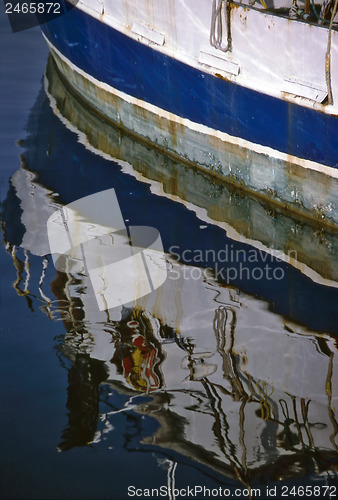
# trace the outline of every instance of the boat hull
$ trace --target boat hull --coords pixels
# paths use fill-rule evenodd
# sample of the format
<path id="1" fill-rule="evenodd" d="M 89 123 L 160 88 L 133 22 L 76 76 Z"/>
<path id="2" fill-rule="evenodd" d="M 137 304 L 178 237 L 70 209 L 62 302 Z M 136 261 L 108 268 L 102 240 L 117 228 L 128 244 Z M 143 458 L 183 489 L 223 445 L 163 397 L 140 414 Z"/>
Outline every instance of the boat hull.
<path id="1" fill-rule="evenodd" d="M 226 79 L 202 71 L 132 38 L 75 7 L 66 15 L 42 27 L 58 68 L 74 92 L 105 118 L 161 149 L 261 196 L 272 198 L 275 203 L 334 224 L 338 224 L 338 171 L 335 167 L 338 156 L 338 142 L 333 139 L 338 127 L 338 117 L 246 88 Z"/>

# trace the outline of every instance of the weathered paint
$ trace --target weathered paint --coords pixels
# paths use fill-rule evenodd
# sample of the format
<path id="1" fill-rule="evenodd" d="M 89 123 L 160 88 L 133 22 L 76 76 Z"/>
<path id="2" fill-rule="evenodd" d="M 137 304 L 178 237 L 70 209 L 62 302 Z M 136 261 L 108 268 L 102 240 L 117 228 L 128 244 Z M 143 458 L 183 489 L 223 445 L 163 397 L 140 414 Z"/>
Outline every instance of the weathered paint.
<path id="1" fill-rule="evenodd" d="M 287 79 L 292 79 L 326 88 L 325 73 L 325 54 L 327 49 L 328 33 L 327 26 L 312 25 L 300 20 L 291 20 L 269 11 L 261 10 L 259 6 L 248 6 L 231 3 L 231 19 L 232 51 L 225 54 L 218 51 L 218 56 L 238 62 L 243 71 L 234 78 L 225 71 L 222 75 L 243 86 L 279 98 L 283 97 L 283 82 Z M 211 10 L 211 2 L 207 0 L 196 0 L 192 3 L 179 0 L 163 0 L 154 4 L 149 0 L 105 0 L 103 22 L 107 25 L 117 29 L 132 38 L 139 39 L 132 31 L 133 21 L 139 21 L 165 34 L 165 45 L 159 48 L 161 52 L 211 74 L 215 74 L 215 69 L 206 67 L 198 62 L 201 47 L 210 47 L 209 41 Z M 333 94 L 337 93 L 338 83 L 336 65 L 338 46 L 338 34 L 333 30 L 331 51 L 332 67 L 332 82 Z M 302 99 L 301 104 L 306 107 L 315 108 L 331 114 L 338 114 L 338 102 L 333 106 L 321 106 L 308 99 Z M 98 17 L 89 0 L 81 0 L 76 6 L 94 17 Z M 154 47 L 149 40 L 143 38 L 142 43 Z M 291 95 L 285 99 L 294 99 Z"/>

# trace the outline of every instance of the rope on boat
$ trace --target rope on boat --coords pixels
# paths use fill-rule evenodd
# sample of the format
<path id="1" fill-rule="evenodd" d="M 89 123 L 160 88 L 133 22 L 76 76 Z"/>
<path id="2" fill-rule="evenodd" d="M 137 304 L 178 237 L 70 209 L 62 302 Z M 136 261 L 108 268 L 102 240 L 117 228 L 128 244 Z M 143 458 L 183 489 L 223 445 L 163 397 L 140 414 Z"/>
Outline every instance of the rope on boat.
<path id="1" fill-rule="evenodd" d="M 298 5 L 296 1 L 297 0 L 293 0 L 293 2 L 289 11 L 289 18 L 292 19 L 296 19 L 300 16 L 299 15 L 300 10 Z"/>
<path id="2" fill-rule="evenodd" d="M 331 13 L 331 17 L 329 27 L 328 39 L 327 50 L 325 56 L 325 70 L 326 82 L 328 94 L 328 104 L 331 105 L 333 104 L 333 100 L 331 80 L 331 51 L 332 31 L 333 21 L 336 15 L 337 11 L 338 4 L 338 0 L 335 0 L 333 8 Z"/>
<path id="3" fill-rule="evenodd" d="M 228 1 L 220 0 L 213 0 L 211 19 L 210 40 L 210 45 L 219 50 L 226 52 L 231 50 L 231 41 L 230 18 L 230 7 Z M 223 40 L 223 24 L 227 23 L 227 43 L 224 47 Z M 226 9 L 222 8 L 224 3 L 226 3 Z"/>
<path id="4" fill-rule="evenodd" d="M 315 13 L 318 18 L 318 23 L 320 24 L 329 23 L 330 21 L 330 13 L 332 13 L 333 4 L 333 0 L 324 0 L 322 4 L 319 16 L 317 16 L 317 12 L 315 12 Z M 311 1 L 314 2 L 314 0 Z"/>

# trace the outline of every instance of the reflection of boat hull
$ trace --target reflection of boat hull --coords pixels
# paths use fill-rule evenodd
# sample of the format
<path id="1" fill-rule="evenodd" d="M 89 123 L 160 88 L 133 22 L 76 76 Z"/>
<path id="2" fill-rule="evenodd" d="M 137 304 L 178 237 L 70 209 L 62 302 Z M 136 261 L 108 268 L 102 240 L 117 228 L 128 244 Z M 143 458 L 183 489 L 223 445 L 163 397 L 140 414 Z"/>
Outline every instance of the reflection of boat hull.
<path id="1" fill-rule="evenodd" d="M 67 128 L 75 132 L 86 148 L 99 155 L 104 154 L 106 158 L 119 161 L 124 171 L 147 183 L 152 180 L 152 192 L 190 206 L 197 214 L 200 219 L 223 227 L 228 236 L 238 241 L 246 242 L 260 250 L 277 252 L 282 260 L 291 261 L 290 257 L 297 256 L 292 261 L 292 265 L 299 269 L 317 283 L 338 287 L 338 262 L 333 257 L 338 249 L 338 238 L 336 233 L 318 231 L 318 227 L 305 224 L 301 217 L 297 219 L 291 218 L 289 213 L 273 210 L 271 206 L 248 196 L 244 196 L 240 191 L 232 189 L 220 181 L 216 183 L 207 175 L 188 167 L 184 163 L 169 157 L 156 148 L 150 147 L 119 129 L 104 122 L 71 94 L 64 85 L 52 58 L 50 58 L 46 69 L 45 89 L 54 113 L 60 118 Z M 271 246 L 271 237 L 273 233 L 273 250 Z"/>
<path id="2" fill-rule="evenodd" d="M 306 100 L 302 105 L 286 100 L 282 91 L 275 95 L 257 91 L 246 87 L 241 73 L 233 79 L 202 63 L 179 60 L 171 54 L 166 54 L 167 46 L 164 42 L 164 48 L 153 43 L 140 42 L 133 31 L 124 27 L 119 31 L 108 22 L 124 24 L 124 16 L 116 8 L 117 15 L 109 14 L 109 1 L 100 17 L 82 3 L 80 7 L 75 8 L 65 16 L 43 27 L 59 69 L 76 92 L 105 117 L 171 153 L 221 177 L 259 193 L 270 196 L 277 202 L 287 203 L 295 209 L 309 211 L 315 215 L 338 221 L 337 179 L 336 160 L 338 155 L 336 141 L 331 140 L 337 128 L 337 119 L 323 105 Z M 307 45 L 312 47 L 317 36 L 321 48 L 316 56 L 321 60 L 325 54 L 322 50 L 327 31 L 319 27 L 295 23 L 245 8 L 248 27 L 255 22 L 276 24 L 276 30 L 287 36 L 286 25 L 296 35 L 300 29 Z M 236 6 L 231 9 L 233 30 L 241 32 L 241 7 Z M 201 36 L 199 43 L 205 43 L 205 28 L 199 33 L 195 25 L 193 37 Z M 175 2 L 176 9 L 183 8 L 184 2 Z M 332 32 L 333 44 L 336 39 L 336 32 Z"/>
<path id="3" fill-rule="evenodd" d="M 337 234 L 321 230 L 272 210 L 271 208 L 213 181 L 210 177 L 158 153 L 155 148 L 150 148 L 102 121 L 79 104 L 60 84 L 59 75 L 49 67 L 47 74 L 49 96 L 55 115 L 51 110 L 47 100 L 41 93 L 28 124 L 29 136 L 25 144 L 24 162 L 32 171 L 22 168 L 14 175 L 12 191 L 16 190 L 24 211 L 21 215 L 20 204 L 11 197 L 9 201 L 12 207 L 17 204 L 15 225 L 7 223 L 6 232 L 10 242 L 38 251 L 31 242 L 36 242 L 43 254 L 50 253 L 45 231 L 47 220 L 54 210 L 54 202 L 58 201 L 63 205 L 82 197 L 110 188 L 116 189 L 122 212 L 132 225 L 146 225 L 156 227 L 161 234 L 166 252 L 172 247 L 179 253 L 181 262 L 194 263 L 193 255 L 202 252 L 203 257 L 195 260 L 198 266 L 221 270 L 228 266 L 238 270 L 244 255 L 249 266 L 248 256 L 253 255 L 254 261 L 250 266 L 264 269 L 267 264 L 283 268 L 284 280 L 255 280 L 238 277 L 227 282 L 251 294 L 255 294 L 272 303 L 275 311 L 312 328 L 328 332 L 336 332 L 337 328 L 334 307 L 337 299 L 337 277 L 337 263 L 335 257 L 337 246 Z M 160 196 L 152 196 L 148 190 L 149 177 L 159 182 L 151 183 L 150 191 Z M 278 262 L 272 257 L 277 253 L 285 262 Z M 25 234 L 23 225 L 27 222 L 30 232 Z M 290 262 L 288 255 L 298 257 L 298 261 Z M 224 251 L 228 250 L 228 263 L 224 261 Z M 60 177 L 60 162 L 66 166 Z M 153 210 L 148 210 L 150 198 Z M 4 220 L 9 218 L 5 209 Z M 240 263 L 235 256 L 239 251 Z M 144 182 L 139 182 L 133 178 L 140 178 Z M 46 185 L 52 191 L 46 192 Z M 32 192 L 34 197 L 26 196 Z"/>
<path id="4" fill-rule="evenodd" d="M 38 287 L 39 298 L 50 318 L 61 319 L 66 330 L 58 348 L 72 363 L 68 376 L 69 384 L 67 406 L 69 413 L 68 427 L 63 433 L 60 448 L 66 450 L 72 447 L 100 441 L 103 446 L 108 433 L 114 430 L 116 413 L 133 418 L 138 415 L 150 417 L 160 423 L 160 428 L 144 426 L 142 419 L 132 444 L 171 450 L 248 485 L 251 479 L 266 473 L 271 478 L 309 474 L 314 462 L 317 472 L 329 469 L 337 448 L 337 386 L 337 359 L 334 339 L 328 335 L 308 331 L 272 311 L 268 303 L 230 286 L 223 286 L 201 268 L 182 265 L 167 255 L 170 271 L 167 281 L 150 295 L 137 299 L 133 307 L 123 309 L 112 319 L 111 311 L 100 311 L 89 279 L 82 271 L 54 272 L 51 265 L 48 270 L 46 223 L 50 214 L 63 207 L 48 189 L 38 184 L 28 170 L 20 169 L 11 180 L 21 201 L 21 221 L 25 226 L 22 240 L 25 262 L 20 264 L 21 250 L 12 249 L 9 241 L 7 246 L 18 272 L 15 289 L 29 300 L 35 300 L 32 290 Z M 42 276 L 36 280 L 36 269 L 30 263 L 30 252 L 42 257 Z M 102 388 L 117 391 L 102 401 Z M 48 299 L 47 280 L 48 273 L 51 290 L 57 300 Z M 262 363 L 262 345 L 265 349 Z"/>
<path id="5" fill-rule="evenodd" d="M 281 317 L 271 312 L 263 302 L 219 285 L 213 281 L 183 279 L 185 267 L 172 262 L 175 279 L 171 276 L 161 289 L 146 298 L 140 299 L 133 310 L 125 310 L 119 321 L 109 320 L 109 312 L 99 311 L 85 276 L 59 273 L 50 286 L 59 303 L 49 303 L 51 317 L 63 319 L 66 332 L 58 350 L 73 363 L 68 376 L 69 385 L 67 407 L 69 411 L 68 426 L 63 433 L 60 449 L 65 450 L 90 443 L 104 441 L 113 430 L 115 415 L 123 412 L 128 418 L 134 414 L 147 415 L 158 422 L 160 426 L 139 441 L 139 434 L 133 436 L 132 446 L 171 450 L 213 470 L 247 484 L 253 479 L 264 475 L 272 480 L 309 474 L 315 466 L 317 471 L 329 470 L 336 457 L 337 365 L 334 342 L 329 336 L 314 334 L 289 324 Z M 113 389 L 119 395 L 128 395 L 122 408 L 105 399 L 106 409 L 100 416 L 100 384 L 107 384 L 106 394 Z M 130 331 L 142 324 L 148 326 L 143 332 Z M 262 344 L 266 363 L 262 363 Z M 103 422 L 97 431 L 98 418 Z"/>

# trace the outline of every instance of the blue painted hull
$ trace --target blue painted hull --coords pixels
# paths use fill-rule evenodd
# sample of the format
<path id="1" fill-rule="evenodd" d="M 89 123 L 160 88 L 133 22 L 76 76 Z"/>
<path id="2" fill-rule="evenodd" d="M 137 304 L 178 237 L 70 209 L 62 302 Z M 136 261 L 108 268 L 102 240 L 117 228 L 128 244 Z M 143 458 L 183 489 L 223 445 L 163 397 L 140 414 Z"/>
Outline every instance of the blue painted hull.
<path id="1" fill-rule="evenodd" d="M 76 8 L 57 19 L 42 26 L 42 30 L 53 45 L 76 66 L 86 73 L 118 90 L 196 123 L 273 149 L 287 154 L 317 162 L 332 167 L 338 167 L 338 143 L 335 139 L 338 131 L 338 118 L 248 89 L 200 71 L 136 41 Z"/>

